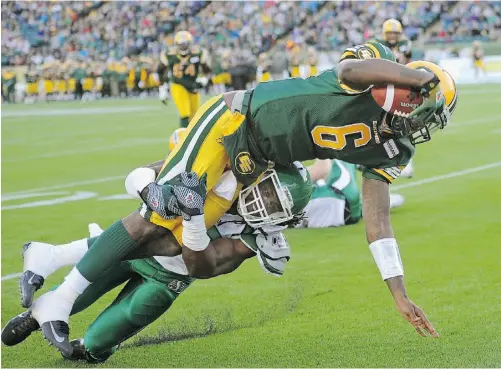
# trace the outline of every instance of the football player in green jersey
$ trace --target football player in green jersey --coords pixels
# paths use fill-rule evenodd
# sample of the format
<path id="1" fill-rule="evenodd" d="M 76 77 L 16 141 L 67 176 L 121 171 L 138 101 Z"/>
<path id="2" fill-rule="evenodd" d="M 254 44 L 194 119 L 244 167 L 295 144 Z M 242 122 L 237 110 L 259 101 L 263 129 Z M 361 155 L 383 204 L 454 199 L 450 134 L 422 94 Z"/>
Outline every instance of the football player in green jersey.
<path id="1" fill-rule="evenodd" d="M 271 167 L 288 167 L 292 162 L 314 159 L 337 159 L 364 166 L 362 190 L 364 219 L 367 239 L 377 265 L 393 296 L 398 309 L 419 333 L 437 335 L 421 309 L 408 298 L 403 281 L 403 269 L 398 247 L 391 226 L 389 212 L 389 186 L 414 154 L 416 144 L 429 141 L 434 132 L 446 126 L 456 106 L 457 94 L 454 81 L 448 73 L 433 63 L 418 61 L 405 66 L 395 62 L 392 51 L 380 43 L 369 43 L 349 48 L 343 53 L 338 67 L 307 79 L 295 78 L 259 84 L 254 90 L 230 92 L 210 99 L 199 109 L 190 123 L 185 140 L 170 153 L 156 179 L 142 177 L 141 193 L 144 204 L 140 210 L 115 223 L 104 231 L 60 286 L 49 296 L 44 294 L 39 306 L 37 319 L 47 327 L 53 323 L 61 323 L 55 333 L 60 337 L 67 337 L 69 315 L 75 299 L 110 266 L 132 251 L 143 246 L 148 237 L 161 231 L 174 235 L 182 246 L 182 254 L 191 275 L 210 274 L 215 265 L 213 258 L 214 250 L 206 236 L 206 229 L 214 225 L 231 206 L 231 201 L 220 200 L 209 201 L 209 196 L 229 166 L 238 182 L 234 186 L 252 185 Z M 371 86 L 388 84 L 412 88 L 424 97 L 423 103 L 408 116 L 392 115 L 381 108 L 372 98 Z M 49 341 L 61 349 L 61 344 L 52 336 L 48 336 Z"/>
<path id="2" fill-rule="evenodd" d="M 382 38 L 376 41 L 391 49 L 395 57 L 396 61 L 402 64 L 406 64 L 410 62 L 412 57 L 412 43 L 403 33 L 403 28 L 400 22 L 395 19 L 388 19 L 383 23 L 382 30 Z M 401 177 L 412 178 L 414 173 L 414 169 L 413 160 L 411 159 L 405 168 L 402 169 L 401 173 Z"/>
<path id="3" fill-rule="evenodd" d="M 412 57 L 412 41 L 406 38 L 406 37 L 403 33 L 403 29 L 402 25 L 398 20 L 394 19 L 388 19 L 383 23 L 382 30 L 382 38 L 376 41 L 391 49 L 395 56 L 397 62 L 402 64 L 406 64 L 410 62 Z"/>
<path id="4" fill-rule="evenodd" d="M 335 159 L 333 160 L 326 159 L 324 160 L 318 160 L 312 165 L 307 168 L 314 184 L 311 199 L 305 210 L 305 215 L 302 221 L 295 227 L 302 228 L 314 228 L 335 227 L 357 223 L 362 217 L 362 200 L 356 176 L 357 169 L 355 165 Z M 392 209 L 403 205 L 404 200 L 403 196 L 396 194 L 390 194 L 390 208 Z"/>
<path id="5" fill-rule="evenodd" d="M 161 62 L 158 73 L 163 79 L 163 83 L 159 90 L 160 98 L 164 102 L 168 96 L 167 76 L 167 70 L 170 80 L 170 93 L 175 104 L 179 112 L 181 127 L 187 127 L 190 120 L 198 109 L 200 99 L 199 88 L 207 85 L 208 77 L 200 77 L 201 72 L 207 74 L 211 71 L 208 60 L 207 52 L 199 47 L 193 45 L 193 36 L 187 31 L 179 31 L 174 38 L 175 47 L 169 49 L 161 54 Z"/>
<path id="6" fill-rule="evenodd" d="M 159 256 L 136 260 L 137 255 L 129 255 L 127 261 L 123 261 L 109 269 L 77 299 L 72 311 L 72 315 L 84 310 L 109 291 L 122 283 L 126 283 L 119 295 L 95 320 L 88 328 L 83 338 L 70 341 L 73 353 L 65 353 L 64 357 L 71 360 L 84 360 L 92 363 L 103 362 L 116 351 L 118 345 L 136 334 L 167 311 L 181 293 L 188 288 L 195 279 L 191 277 L 181 255 L 173 257 Z M 217 251 L 215 258 L 217 266 L 213 274 L 203 278 L 210 278 L 234 271 L 247 259 L 255 256 L 266 273 L 279 277 L 283 274 L 290 255 L 290 248 L 282 232 L 287 225 L 296 223 L 310 198 L 312 187 L 307 170 L 298 162 L 293 167 L 283 170 L 270 170 L 260 183 L 243 191 L 238 207 L 252 216 L 252 226 L 244 221 L 234 208 L 229 210 L 207 234 Z M 63 266 L 75 264 L 82 258 L 102 231 L 98 225 L 90 223 L 89 228 L 92 237 L 57 246 L 37 242 L 33 242 L 26 246 L 23 255 L 25 274 L 40 284 L 50 275 Z M 40 326 L 27 310 L 9 321 L 2 332 L 2 342 L 8 346 L 18 345 Z M 168 237 L 160 237 L 155 244 L 176 242 Z M 26 290 L 21 299 L 31 299 L 32 295 Z M 224 180 L 218 185 L 221 191 L 225 191 L 226 184 Z M 228 170 L 226 180 L 230 182 L 232 174 Z"/>

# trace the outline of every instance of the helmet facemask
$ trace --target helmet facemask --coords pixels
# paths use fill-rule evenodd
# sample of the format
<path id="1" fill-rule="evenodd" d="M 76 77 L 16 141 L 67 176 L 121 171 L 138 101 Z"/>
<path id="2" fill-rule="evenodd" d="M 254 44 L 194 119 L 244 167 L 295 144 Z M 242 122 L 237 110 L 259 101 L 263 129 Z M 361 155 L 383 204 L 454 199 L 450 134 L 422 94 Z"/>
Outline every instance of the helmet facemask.
<path id="1" fill-rule="evenodd" d="M 266 171 L 264 176 L 259 183 L 248 187 L 242 190 L 239 195 L 238 210 L 240 214 L 250 227 L 258 228 L 267 225 L 272 225 L 283 224 L 294 218 L 292 210 L 294 203 L 290 191 L 285 187 L 281 185 L 278 175 L 274 169 L 271 169 Z"/>
<path id="2" fill-rule="evenodd" d="M 451 114 L 447 106 L 444 105 L 441 110 L 433 113 L 423 119 L 414 119 L 398 115 L 387 114 L 381 127 L 382 136 L 390 134 L 395 138 L 397 138 L 408 136 L 411 143 L 414 145 L 430 141 L 433 133 L 440 129 L 446 128 L 445 127 L 450 120 Z"/>

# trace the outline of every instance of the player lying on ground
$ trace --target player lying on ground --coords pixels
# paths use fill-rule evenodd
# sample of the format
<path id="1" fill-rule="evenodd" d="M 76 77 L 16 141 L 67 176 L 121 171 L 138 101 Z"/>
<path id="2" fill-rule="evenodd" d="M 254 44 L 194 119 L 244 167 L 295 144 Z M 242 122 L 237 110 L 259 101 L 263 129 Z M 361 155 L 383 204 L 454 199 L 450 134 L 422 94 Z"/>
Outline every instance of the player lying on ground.
<path id="1" fill-rule="evenodd" d="M 104 294 L 124 282 L 128 282 L 113 304 L 106 309 L 89 328 L 84 337 L 85 347 L 80 339 L 72 341 L 72 353 L 65 352 L 65 357 L 93 361 L 105 361 L 114 351 L 114 347 L 137 333 L 169 309 L 174 300 L 194 279 L 190 277 L 181 255 L 174 257 L 157 256 L 145 259 L 124 261 L 111 268 L 77 298 L 71 314 L 75 314 L 85 309 Z M 260 183 L 243 191 L 247 195 L 238 202 L 239 212 L 254 213 L 254 225 L 258 221 L 257 213 L 261 214 L 259 228 L 249 226 L 237 212 L 237 204 L 213 227 L 207 233 L 216 251 L 216 269 L 211 277 L 232 272 L 246 259 L 256 255 L 261 266 L 266 272 L 276 276 L 282 275 L 290 255 L 288 244 L 281 232 L 286 226 L 297 222 L 310 198 L 312 187 L 307 171 L 299 162 L 292 167 L 281 171 L 269 170 Z M 23 255 L 24 261 L 23 274 L 42 285 L 45 278 L 63 266 L 75 264 L 82 258 L 98 237 L 92 237 L 57 246 L 35 242 L 26 245 Z M 2 332 L 2 342 L 9 346 L 19 344 L 33 331 L 39 329 L 39 324 L 28 311 L 10 320 Z M 35 289 L 21 283 L 22 303 L 32 300 Z M 154 240 L 157 245 L 161 243 L 174 243 L 173 247 L 180 247 L 170 236 Z M 268 220 L 282 218 L 282 223 L 267 225 Z M 224 187 L 224 181 L 218 185 Z M 130 259 L 136 255 L 127 255 Z"/>
<path id="2" fill-rule="evenodd" d="M 286 166 L 297 160 L 336 158 L 365 166 L 362 193 L 364 199 L 363 208 L 367 239 L 379 269 L 395 300 L 397 308 L 419 333 L 426 329 L 436 335 L 423 313 L 408 297 L 403 283 L 403 267 L 389 218 L 389 186 L 414 154 L 414 144 L 429 141 L 434 130 L 444 128 L 456 106 L 456 90 L 453 79 L 438 66 L 427 62 L 414 62 L 406 66 L 395 63 L 392 51 L 378 43 L 369 43 L 347 49 L 343 54 L 338 68 L 304 80 L 299 78 L 263 83 L 251 91 L 235 91 L 208 100 L 197 112 L 191 121 L 185 141 L 171 152 L 155 181 L 144 176 L 141 193 L 144 201 L 141 211 L 116 222 L 103 233 L 56 291 L 40 297 L 34 313 L 49 341 L 61 350 L 70 350 L 68 343 L 57 342 L 48 326 L 59 321 L 57 335 L 64 337 L 72 306 L 78 296 L 107 269 L 136 248 L 143 247 L 149 237 L 167 229 L 182 245 L 183 258 L 191 275 L 208 274 L 215 268 L 214 251 L 205 233 L 228 209 L 233 202 L 211 192 L 229 165 L 236 178 L 235 187 L 253 184 L 269 166 Z M 411 88 L 424 97 L 422 104 L 408 115 L 387 113 L 371 96 L 371 85 L 391 85 Z M 208 193 L 204 209 L 199 209 L 201 191 Z M 180 207 L 185 211 L 185 221 L 181 216 Z M 180 175 L 190 171 L 197 176 Z"/>
<path id="3" fill-rule="evenodd" d="M 318 160 L 312 165 L 307 168 L 314 183 L 313 188 L 312 197 L 309 203 L 305 209 L 305 216 L 301 222 L 296 226 L 300 228 L 314 228 L 335 227 L 357 223 L 362 217 L 362 201 L 359 187 L 356 178 L 356 166 L 336 159 L 331 161 L 327 159 L 325 160 Z M 390 209 L 403 205 L 404 200 L 403 196 L 396 194 L 390 194 Z"/>

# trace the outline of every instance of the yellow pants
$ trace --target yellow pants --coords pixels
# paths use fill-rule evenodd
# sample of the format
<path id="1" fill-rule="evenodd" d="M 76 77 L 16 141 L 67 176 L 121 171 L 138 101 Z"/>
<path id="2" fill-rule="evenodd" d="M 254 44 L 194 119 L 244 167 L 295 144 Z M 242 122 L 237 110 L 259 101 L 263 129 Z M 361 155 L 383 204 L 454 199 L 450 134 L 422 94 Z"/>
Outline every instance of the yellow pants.
<path id="1" fill-rule="evenodd" d="M 227 72 L 222 72 L 212 77 L 212 83 L 215 85 L 221 85 L 219 84 L 227 85 L 231 85 L 231 74 Z"/>
<path id="2" fill-rule="evenodd" d="M 29 96 L 30 95 L 38 94 L 38 82 L 28 82 L 26 85 L 26 92 Z"/>
<path id="3" fill-rule="evenodd" d="M 316 76 L 318 73 L 317 67 L 315 65 L 311 65 L 309 69 L 309 75 L 308 75 L 309 77 L 314 76 Z"/>
<path id="4" fill-rule="evenodd" d="M 46 94 L 53 93 L 54 91 L 54 84 L 52 80 L 44 80 L 44 90 Z"/>
<path id="5" fill-rule="evenodd" d="M 171 95 L 174 102 L 179 112 L 180 118 L 188 118 L 191 120 L 197 111 L 199 107 L 200 101 L 200 93 L 192 93 L 187 90 L 184 86 L 175 83 L 171 83 L 170 88 Z"/>
<path id="6" fill-rule="evenodd" d="M 257 82 L 266 82 L 270 81 L 270 77 L 271 77 L 269 72 L 265 72 L 263 73 L 262 74 L 260 80 Z"/>
<path id="7" fill-rule="evenodd" d="M 474 61 L 474 63 L 475 67 L 481 69 L 481 70 L 485 70 L 485 66 L 483 61 L 482 59 L 478 59 Z"/>
<path id="8" fill-rule="evenodd" d="M 207 101 L 196 113 L 189 125 L 185 140 L 180 144 L 176 145 L 167 158 L 156 180 L 158 184 L 163 184 L 185 171 L 194 171 L 200 178 L 203 174 L 207 174 L 207 189 L 208 193 L 204 207 L 205 222 L 207 229 L 215 224 L 231 206 L 235 198 L 228 200 L 220 197 L 211 191 L 220 179 L 223 173 L 229 166 L 229 158 L 222 144 L 223 137 L 234 133 L 245 120 L 245 116 L 237 112 L 231 113 L 221 96 L 217 96 Z M 157 213 L 149 210 L 144 203 L 140 212 L 143 217 L 153 223 L 171 231 L 181 245 L 182 242 L 182 218 L 178 217 L 174 219 L 164 219 Z M 241 187 L 239 186 L 235 194 L 236 198 Z"/>
<path id="9" fill-rule="evenodd" d="M 292 78 L 299 77 L 300 77 L 300 70 L 299 66 L 293 66 L 291 70 L 291 76 Z"/>

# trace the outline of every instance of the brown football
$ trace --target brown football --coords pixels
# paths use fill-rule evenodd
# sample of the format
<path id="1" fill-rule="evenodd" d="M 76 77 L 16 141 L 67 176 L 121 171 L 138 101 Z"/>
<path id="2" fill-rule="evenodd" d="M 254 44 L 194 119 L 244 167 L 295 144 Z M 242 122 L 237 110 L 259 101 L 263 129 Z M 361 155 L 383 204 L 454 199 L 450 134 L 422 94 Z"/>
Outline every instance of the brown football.
<path id="1" fill-rule="evenodd" d="M 409 88 L 397 87 L 393 85 L 388 85 L 386 86 L 381 86 L 373 87 L 371 90 L 372 95 L 377 104 L 384 110 L 393 114 L 401 116 L 408 116 L 409 114 L 423 103 L 423 97 L 418 93 Z"/>

